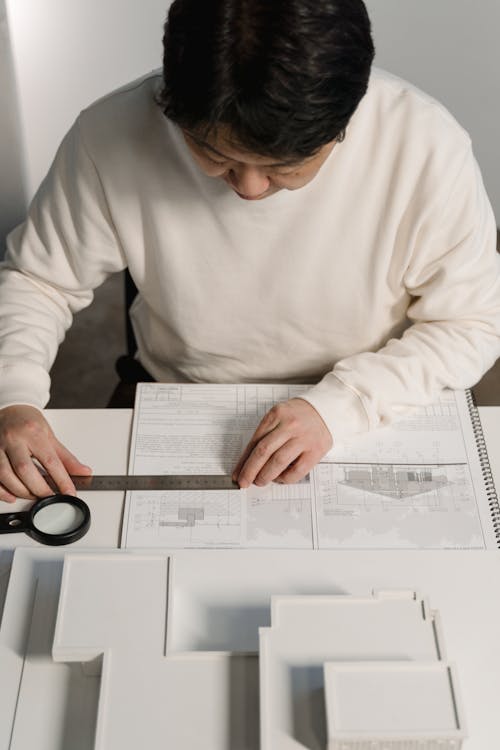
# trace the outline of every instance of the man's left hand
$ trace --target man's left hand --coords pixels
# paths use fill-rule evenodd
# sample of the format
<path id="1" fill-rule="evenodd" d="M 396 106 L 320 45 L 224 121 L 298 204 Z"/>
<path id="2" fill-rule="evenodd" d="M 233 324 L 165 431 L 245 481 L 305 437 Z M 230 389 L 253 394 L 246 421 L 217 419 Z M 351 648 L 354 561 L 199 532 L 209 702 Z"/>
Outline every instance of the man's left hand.
<path id="1" fill-rule="evenodd" d="M 324 421 L 314 407 L 301 398 L 294 398 L 289 401 L 277 404 L 264 416 L 241 457 L 233 473 L 233 480 L 238 482 L 241 489 L 251 485 L 264 486 L 273 481 L 281 483 L 294 483 L 300 481 L 316 465 L 332 446 L 332 437 Z"/>

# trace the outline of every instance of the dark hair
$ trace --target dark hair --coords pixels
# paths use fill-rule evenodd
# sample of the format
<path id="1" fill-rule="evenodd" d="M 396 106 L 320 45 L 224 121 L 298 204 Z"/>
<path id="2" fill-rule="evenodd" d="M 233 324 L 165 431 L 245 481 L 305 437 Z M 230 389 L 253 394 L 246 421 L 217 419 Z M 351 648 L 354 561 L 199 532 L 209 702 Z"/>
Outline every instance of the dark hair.
<path id="1" fill-rule="evenodd" d="M 348 122 L 366 91 L 374 52 L 370 21 L 363 0 L 174 0 L 164 27 L 163 88 L 158 100 L 165 114 L 180 126 L 205 136 L 222 124 L 228 126 L 235 142 L 248 151 L 281 158 L 301 158 L 313 155 L 325 144 L 337 138 L 341 139 Z"/>

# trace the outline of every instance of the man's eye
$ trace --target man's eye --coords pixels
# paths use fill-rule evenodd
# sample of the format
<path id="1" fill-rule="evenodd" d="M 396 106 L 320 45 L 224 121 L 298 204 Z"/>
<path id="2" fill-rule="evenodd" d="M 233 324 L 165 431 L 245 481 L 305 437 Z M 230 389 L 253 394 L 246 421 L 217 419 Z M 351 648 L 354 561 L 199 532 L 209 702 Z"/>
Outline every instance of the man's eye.
<path id="1" fill-rule="evenodd" d="M 288 175 L 292 175 L 298 172 L 304 165 L 301 161 L 300 163 L 289 164 L 281 166 L 277 166 L 272 170 L 277 174 L 285 176 Z"/>
<path id="2" fill-rule="evenodd" d="M 205 156 L 208 160 L 214 164 L 221 166 L 226 164 L 228 162 L 226 161 L 218 161 L 214 159 L 207 154 L 205 154 Z"/>

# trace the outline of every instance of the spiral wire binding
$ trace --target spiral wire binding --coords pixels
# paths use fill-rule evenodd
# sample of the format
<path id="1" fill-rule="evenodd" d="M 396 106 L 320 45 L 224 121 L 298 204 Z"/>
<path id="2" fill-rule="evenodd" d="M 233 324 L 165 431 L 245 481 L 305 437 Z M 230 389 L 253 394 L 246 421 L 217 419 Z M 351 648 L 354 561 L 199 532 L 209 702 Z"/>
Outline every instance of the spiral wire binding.
<path id="1" fill-rule="evenodd" d="M 467 404 L 471 419 L 473 432 L 478 450 L 480 464 L 488 501 L 497 546 L 500 550 L 500 505 L 492 474 L 485 440 L 478 410 L 471 390 L 467 388 L 466 393 Z"/>

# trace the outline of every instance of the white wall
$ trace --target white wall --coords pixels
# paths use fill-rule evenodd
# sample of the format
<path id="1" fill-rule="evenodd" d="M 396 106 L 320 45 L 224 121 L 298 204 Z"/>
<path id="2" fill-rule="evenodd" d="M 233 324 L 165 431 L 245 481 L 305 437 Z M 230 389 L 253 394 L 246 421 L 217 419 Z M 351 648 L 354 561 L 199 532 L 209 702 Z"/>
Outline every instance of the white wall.
<path id="1" fill-rule="evenodd" d="M 17 223 L 25 209 L 25 195 L 30 198 L 46 172 L 59 142 L 81 108 L 101 95 L 161 64 L 161 42 L 162 26 L 169 0 L 0 0 L 0 83 L 2 95 L 0 113 L 0 245 L 5 232 Z M 471 134 L 489 193 L 500 223 L 500 159 L 496 133 L 500 128 L 500 46 L 497 42 L 500 31 L 500 0 L 366 0 L 373 21 L 377 51 L 376 63 L 412 81 L 444 102 Z M 7 24 L 5 20 L 4 3 L 7 7 Z"/>
<path id="2" fill-rule="evenodd" d="M 497 219 L 500 226 L 500 0 L 365 0 L 372 21 L 377 52 L 375 64 L 410 81 L 441 101 L 470 133 L 474 148 Z"/>
<path id="3" fill-rule="evenodd" d="M 168 0 L 6 0 L 25 150 L 25 176 L 27 192 L 31 196 L 45 174 L 59 142 L 79 112 L 84 106 L 105 93 L 161 64 L 161 38 Z"/>

